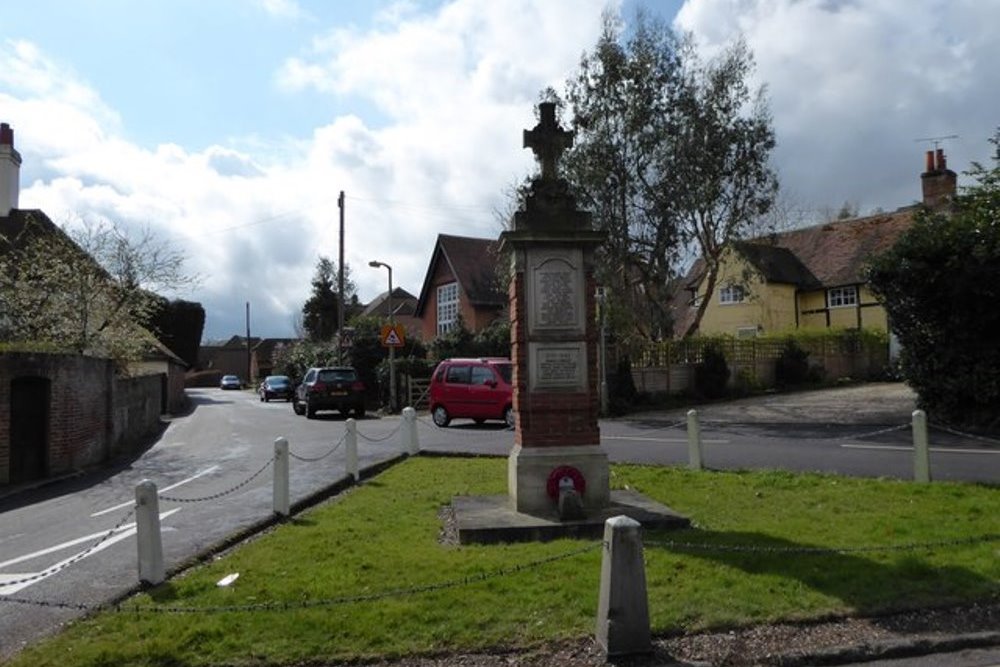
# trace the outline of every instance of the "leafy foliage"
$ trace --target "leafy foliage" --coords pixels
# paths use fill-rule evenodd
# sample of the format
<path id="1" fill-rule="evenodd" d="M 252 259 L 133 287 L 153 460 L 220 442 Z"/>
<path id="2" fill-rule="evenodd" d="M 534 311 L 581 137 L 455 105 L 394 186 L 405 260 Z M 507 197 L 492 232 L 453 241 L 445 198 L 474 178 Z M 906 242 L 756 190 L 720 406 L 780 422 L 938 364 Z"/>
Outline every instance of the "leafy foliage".
<path id="1" fill-rule="evenodd" d="M 809 379 L 809 352 L 805 350 L 792 338 L 788 338 L 785 343 L 780 356 L 775 362 L 775 383 L 778 388 L 792 387 L 806 383 Z"/>
<path id="2" fill-rule="evenodd" d="M 698 396 L 710 399 L 717 399 L 726 396 L 729 377 L 729 367 L 721 343 L 713 340 L 704 347 L 702 361 L 695 366 L 695 390 Z"/>
<path id="3" fill-rule="evenodd" d="M 160 341 L 192 367 L 197 366 L 199 349 L 205 321 L 205 312 L 200 303 L 178 300 L 160 299 L 159 306 L 150 321 L 150 328 Z"/>
<path id="4" fill-rule="evenodd" d="M 482 330 L 474 334 L 468 330 L 460 316 L 457 325 L 454 329 L 443 335 L 437 337 L 430 345 L 430 352 L 433 357 L 439 360 L 458 357 L 510 357 L 511 352 L 510 331 L 510 322 L 505 319 L 498 319 Z"/>
<path id="5" fill-rule="evenodd" d="M 120 370 L 130 361 L 138 359 L 151 342 L 148 326 L 163 302 L 153 290 L 178 290 L 194 283 L 197 279 L 183 273 L 183 255 L 159 240 L 147 229 L 131 235 L 111 222 L 86 220 L 70 228 L 58 229 L 46 220 L 29 221 L 19 239 L 0 238 L 0 298 L 3 316 L 0 320 L 0 333 L 6 339 L 49 343 L 59 349 L 114 359 Z"/>
<path id="6" fill-rule="evenodd" d="M 778 183 L 767 162 L 775 141 L 764 91 L 752 92 L 747 83 L 754 66 L 752 55 L 744 42 L 737 42 L 709 63 L 701 62 L 690 39 L 677 37 L 666 25 L 639 14 L 628 35 L 611 14 L 605 14 L 603 31 L 593 51 L 584 55 L 576 76 L 567 82 L 565 104 L 571 113 L 576 142 L 565 158 L 565 174 L 583 205 L 593 212 L 597 228 L 609 231 L 598 279 L 615 294 L 609 322 L 621 334 L 637 329 L 652 337 L 670 333 L 669 300 L 681 263 L 693 251 L 705 258 L 710 289 L 714 287 L 721 254 L 771 208 Z M 551 90 L 544 96 L 557 97 Z"/>
<path id="7" fill-rule="evenodd" d="M 312 280 L 312 294 L 302 307 L 302 324 L 307 337 L 314 341 L 331 341 L 338 328 L 338 313 L 339 309 L 338 286 L 339 271 L 334 261 L 322 255 L 317 262 L 316 271 Z M 350 270 L 345 264 L 344 271 L 344 283 L 345 323 L 359 308 L 355 285 L 349 278 Z"/>
<path id="8" fill-rule="evenodd" d="M 924 210 L 917 215 L 914 225 L 893 248 L 873 261 L 869 273 L 872 289 L 883 302 L 902 346 L 901 364 L 904 377 L 918 394 L 918 404 L 935 419 L 971 425 L 995 424 L 1000 414 L 1000 348 L 995 339 L 1000 327 L 1000 310 L 992 306 L 1000 300 L 1000 129 L 991 141 L 997 149 L 991 170 L 975 162 L 969 173 L 978 183 L 964 190 L 955 200 L 950 214 Z"/>

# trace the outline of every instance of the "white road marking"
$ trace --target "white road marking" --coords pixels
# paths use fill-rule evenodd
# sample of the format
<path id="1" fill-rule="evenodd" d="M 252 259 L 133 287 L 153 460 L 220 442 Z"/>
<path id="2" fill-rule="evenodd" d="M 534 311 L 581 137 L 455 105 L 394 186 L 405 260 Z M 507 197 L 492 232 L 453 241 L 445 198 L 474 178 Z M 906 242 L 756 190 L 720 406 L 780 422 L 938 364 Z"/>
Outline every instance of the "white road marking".
<path id="1" fill-rule="evenodd" d="M 910 446 L 874 445 L 849 444 L 841 444 L 841 448 L 880 450 L 903 451 L 912 452 L 914 447 Z M 936 453 L 978 454 L 987 454 L 1000 455 L 1000 450 L 939 448 L 931 447 L 928 451 Z"/>
<path id="2" fill-rule="evenodd" d="M 220 465 L 213 465 L 206 469 L 201 471 L 190 477 L 158 490 L 158 493 L 167 492 L 217 470 Z M 90 517 L 97 517 L 129 506 L 134 505 L 134 501 L 128 501 L 100 511 L 91 514 Z"/>
<path id="3" fill-rule="evenodd" d="M 106 548 L 135 534 L 137 525 L 133 522 L 122 526 L 115 530 L 116 534 L 102 542 L 91 550 L 78 552 L 37 572 L 11 573 L 0 573 L 0 595 L 12 595 L 61 571 L 62 566 L 86 553 L 81 560 L 99 552 Z M 107 530 L 72 540 L 0 563 L 0 568 L 20 562 L 33 559 L 41 556 L 86 542 L 91 542 L 107 534 Z M 4 581 L 17 581 L 35 576 L 52 569 L 50 573 L 20 584 L 5 586 Z M 159 514 L 162 520 L 179 511 L 180 507 Z"/>
<path id="4" fill-rule="evenodd" d="M 688 443 L 687 439 L 665 438 L 659 438 L 636 436 L 602 436 L 601 440 L 621 440 L 666 443 Z M 707 439 L 702 439 L 702 444 L 729 444 L 731 440 Z"/>

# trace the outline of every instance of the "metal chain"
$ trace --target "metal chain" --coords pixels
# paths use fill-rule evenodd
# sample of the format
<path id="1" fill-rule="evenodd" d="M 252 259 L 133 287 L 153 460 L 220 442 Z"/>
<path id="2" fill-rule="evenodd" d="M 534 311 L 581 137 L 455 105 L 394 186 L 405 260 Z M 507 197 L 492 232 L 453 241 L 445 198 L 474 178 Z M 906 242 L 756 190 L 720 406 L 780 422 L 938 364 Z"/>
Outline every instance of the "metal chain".
<path id="1" fill-rule="evenodd" d="M 328 451 L 326 453 L 316 457 L 306 457 L 296 454 L 289 450 L 289 456 L 294 459 L 304 462 L 317 462 L 333 454 L 346 439 L 346 431 L 337 443 Z"/>
<path id="2" fill-rule="evenodd" d="M 143 613 L 182 614 L 268 611 L 282 611 L 335 606 L 353 603 L 377 601 L 389 598 L 420 594 L 459 587 L 518 573 L 570 558 L 601 548 L 603 543 L 597 542 L 572 551 L 509 567 L 430 584 L 418 585 L 373 593 L 313 600 L 259 602 L 242 605 L 209 606 L 203 607 L 159 607 L 136 605 L 123 606 L 93 605 L 34 600 L 14 597 L 0 597 L 0 602 L 7 602 L 45 607 L 77 609 L 87 611 L 108 610 L 125 613 Z"/>
<path id="3" fill-rule="evenodd" d="M 730 544 L 718 544 L 652 540 L 646 541 L 644 545 L 676 549 L 699 551 L 737 553 L 750 553 L 822 555 L 881 552 L 916 551 L 944 547 L 975 545 L 1000 541 L 1000 534 L 987 534 L 982 536 L 927 542 L 917 542 L 894 545 L 863 546 L 857 547 L 797 547 Z"/>
<path id="4" fill-rule="evenodd" d="M 1000 440 L 960 431 L 941 424 L 933 423 L 928 424 L 933 428 L 955 435 L 992 444 L 1000 444 Z"/>
<path id="5" fill-rule="evenodd" d="M 10 586 L 14 586 L 39 580 L 61 571 L 91 554 L 101 545 L 113 536 L 135 513 L 137 507 L 133 506 L 113 527 L 99 537 L 95 542 L 85 549 L 66 561 L 56 566 L 52 567 L 28 577 L 16 580 L 0 582 L 0 588 Z"/>
<path id="6" fill-rule="evenodd" d="M 400 421 L 398 425 L 390 433 L 383 437 L 371 437 L 367 436 L 358 429 L 357 434 L 363 439 L 372 443 L 377 443 L 386 441 L 398 434 L 402 426 L 402 421 Z"/>
<path id="7" fill-rule="evenodd" d="M 224 491 L 213 494 L 207 496 L 191 498 L 180 498 L 169 496 L 159 495 L 159 499 L 166 502 L 183 503 L 198 503 L 217 499 L 231 494 L 235 492 L 248 484 L 265 471 L 275 461 L 273 455 L 259 470 L 243 481 Z"/>
<path id="8" fill-rule="evenodd" d="M 686 425 L 686 420 L 678 420 L 680 421 L 672 422 L 662 426 L 658 426 L 654 428 L 647 429 L 643 429 L 641 433 L 652 433 L 674 429 Z"/>

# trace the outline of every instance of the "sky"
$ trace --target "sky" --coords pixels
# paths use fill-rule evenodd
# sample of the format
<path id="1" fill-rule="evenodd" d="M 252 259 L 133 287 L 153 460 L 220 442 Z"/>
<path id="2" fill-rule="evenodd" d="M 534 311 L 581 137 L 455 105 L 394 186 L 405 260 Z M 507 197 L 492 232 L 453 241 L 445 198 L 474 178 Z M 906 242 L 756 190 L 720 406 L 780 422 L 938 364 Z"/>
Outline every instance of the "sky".
<path id="1" fill-rule="evenodd" d="M 393 267 L 393 284 L 419 296 L 437 234 L 497 238 L 511 187 L 535 170 L 532 154 L 521 146 L 521 131 L 535 124 L 533 107 L 545 86 L 561 90 L 599 35 L 602 9 L 609 8 L 628 22 L 640 7 L 692 35 L 706 58 L 742 35 L 755 55 L 754 86 L 765 85 L 778 143 L 771 159 L 780 179 L 782 204 L 805 222 L 820 222 L 846 203 L 864 213 L 910 205 L 919 199 L 925 151 L 940 145 L 963 186 L 971 161 L 989 162 L 991 137 L 1000 125 L 1000 0 L 400 0 L 148 0 L 36 0 L 6 3 L 0 15 L 0 121 L 11 124 L 22 160 L 20 208 L 39 208 L 60 225 L 107 218 L 130 230 L 148 229 L 185 255 L 185 272 L 199 278 L 198 286 L 170 296 L 200 302 L 206 310 L 205 340 L 245 333 L 245 303 L 250 303 L 252 336 L 292 337 L 319 257 L 339 257 L 339 192 L 345 192 L 345 263 L 364 303 L 387 289 L 388 271 L 367 265 L 374 259 Z"/>

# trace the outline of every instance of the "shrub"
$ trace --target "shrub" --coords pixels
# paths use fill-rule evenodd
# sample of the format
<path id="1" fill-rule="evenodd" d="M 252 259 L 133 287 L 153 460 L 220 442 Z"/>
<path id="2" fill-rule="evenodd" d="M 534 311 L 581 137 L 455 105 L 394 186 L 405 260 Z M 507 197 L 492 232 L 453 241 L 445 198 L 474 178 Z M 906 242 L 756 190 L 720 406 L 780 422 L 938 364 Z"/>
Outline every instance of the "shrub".
<path id="1" fill-rule="evenodd" d="M 775 361 L 775 383 L 778 388 L 792 387 L 804 384 L 811 379 L 808 358 L 810 353 L 805 350 L 793 339 L 789 338 L 785 342 L 780 356 Z"/>
<path id="2" fill-rule="evenodd" d="M 729 378 L 729 367 L 721 343 L 712 340 L 703 347 L 702 361 L 695 367 L 695 391 L 700 398 L 715 399 L 724 397 L 727 393 L 727 385 Z"/>
<path id="3" fill-rule="evenodd" d="M 991 141 L 998 148 L 993 169 L 988 170 L 975 163 L 969 173 L 979 181 L 956 198 L 950 215 L 924 209 L 917 215 L 914 224 L 889 251 L 875 259 L 868 274 L 874 293 L 883 301 L 901 345 L 901 364 L 904 376 L 918 394 L 918 405 L 937 420 L 982 427 L 996 422 L 1000 413 L 1000 349 L 995 336 L 1000 326 L 1000 309 L 987 306 L 1000 298 L 1000 130 Z"/>

